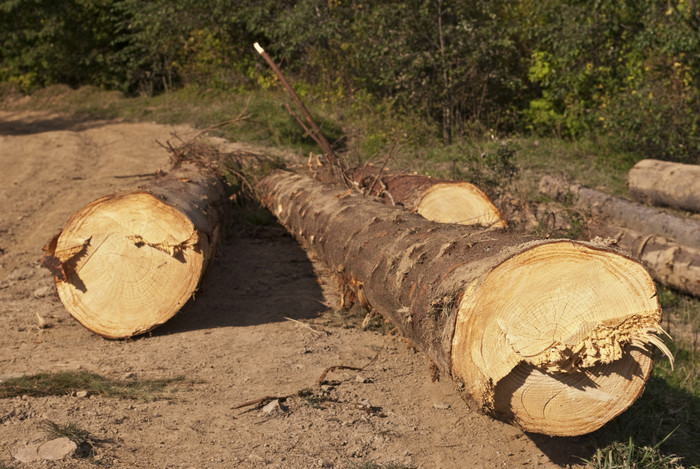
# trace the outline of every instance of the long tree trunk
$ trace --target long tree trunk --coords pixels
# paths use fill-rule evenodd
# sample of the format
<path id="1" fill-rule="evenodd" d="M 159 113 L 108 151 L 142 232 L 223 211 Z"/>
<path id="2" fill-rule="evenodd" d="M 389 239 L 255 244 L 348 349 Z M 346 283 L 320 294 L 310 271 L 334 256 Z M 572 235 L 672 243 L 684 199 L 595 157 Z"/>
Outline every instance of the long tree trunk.
<path id="1" fill-rule="evenodd" d="M 593 215 L 600 217 L 615 224 L 620 225 L 643 234 L 654 234 L 671 239 L 680 244 L 695 248 L 700 248 L 700 221 L 676 216 L 657 208 L 649 207 L 576 184 L 572 184 L 560 178 L 552 176 L 545 176 L 540 181 L 539 190 L 543 193 L 562 201 L 569 201 L 582 208 L 590 209 Z"/>
<path id="2" fill-rule="evenodd" d="M 216 172 L 198 165 L 187 163 L 156 179 L 148 186 L 131 192 L 108 195 L 92 202 L 74 214 L 48 247 L 42 263 L 53 272 L 59 297 L 70 314 L 91 331 L 108 338 L 126 338 L 146 332 L 170 319 L 193 294 L 213 253 L 217 240 L 223 212 L 221 205 L 224 198 L 223 185 Z"/>
<path id="3" fill-rule="evenodd" d="M 456 223 L 466 225 L 478 225 L 486 227 L 502 228 L 508 226 L 499 211 L 484 192 L 471 183 L 431 178 L 420 175 L 410 175 L 399 173 L 383 173 L 381 169 L 370 164 L 348 172 L 349 179 L 368 193 L 381 198 L 387 203 L 398 205 L 417 213 L 429 220 L 444 223 Z"/>
<path id="4" fill-rule="evenodd" d="M 693 212 L 700 213 L 700 165 L 683 164 L 650 159 L 640 161 L 632 167 L 628 174 L 628 189 L 631 196 L 640 201 L 657 205 L 663 205 Z"/>
<path id="5" fill-rule="evenodd" d="M 552 435 L 578 435 L 593 431 L 629 407 L 641 393 L 652 367 L 651 342 L 665 348 L 657 335 L 661 313 L 652 279 L 640 263 L 601 245 L 563 240 L 535 240 L 505 232 L 448 224 L 440 224 L 344 190 L 328 188 L 307 177 L 279 172 L 262 180 L 263 202 L 277 217 L 281 223 L 344 280 L 364 302 L 391 321 L 447 375 L 453 378 L 466 400 L 487 413 L 530 431 Z"/>
<path id="6" fill-rule="evenodd" d="M 700 250 L 682 245 L 660 236 L 641 234 L 625 228 L 595 221 L 588 226 L 591 234 L 602 237 L 611 238 L 623 249 L 638 258 L 649 270 L 653 278 L 662 284 L 695 296 L 700 296 Z"/>

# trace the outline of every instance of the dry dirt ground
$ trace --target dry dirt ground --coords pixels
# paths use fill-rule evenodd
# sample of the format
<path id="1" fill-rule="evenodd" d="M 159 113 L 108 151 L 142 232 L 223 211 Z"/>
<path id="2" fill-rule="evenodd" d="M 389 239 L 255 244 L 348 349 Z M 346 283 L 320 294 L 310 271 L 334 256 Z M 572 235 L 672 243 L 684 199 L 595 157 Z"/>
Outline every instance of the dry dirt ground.
<path id="1" fill-rule="evenodd" d="M 574 455 L 591 456 L 589 438 L 557 439 L 528 434 L 468 409 L 447 378 L 433 383 L 427 360 L 399 337 L 342 326 L 324 304 L 324 276 L 279 225 L 245 229 L 233 223 L 196 295 L 175 318 L 149 335 L 132 340 L 110 341 L 88 332 L 65 311 L 57 296 L 49 273 L 37 265 L 44 246 L 74 211 L 103 194 L 145 183 L 153 172 L 168 167 L 168 153 L 155 141 L 166 142 L 174 131 L 183 138 L 194 133 L 191 128 L 104 121 L 84 121 L 70 116 L 21 112 L 0 112 L 0 331 L 0 378 L 45 371 L 84 370 L 123 380 L 171 378 L 183 375 L 187 379 L 172 385 L 168 398 L 148 402 L 97 396 L 20 397 L 0 400 L 0 467 L 71 467 L 162 468 L 311 468 L 315 467 L 344 468 L 368 462 L 395 463 L 417 468 L 565 467 L 581 463 Z M 101 441 L 95 460 L 77 459 L 24 464 L 13 457 L 24 446 L 48 439 L 41 426 L 47 420 L 62 424 L 75 422 Z M 237 404 L 270 395 L 288 395 L 314 385 L 325 368 L 335 365 L 363 366 L 376 356 L 376 360 L 363 371 L 336 370 L 327 376 L 336 383 L 324 388 L 326 400 L 316 404 L 295 396 L 286 401 L 281 412 L 268 414 L 254 407 L 236 409 Z M 39 329 L 39 316 L 48 324 Z"/>

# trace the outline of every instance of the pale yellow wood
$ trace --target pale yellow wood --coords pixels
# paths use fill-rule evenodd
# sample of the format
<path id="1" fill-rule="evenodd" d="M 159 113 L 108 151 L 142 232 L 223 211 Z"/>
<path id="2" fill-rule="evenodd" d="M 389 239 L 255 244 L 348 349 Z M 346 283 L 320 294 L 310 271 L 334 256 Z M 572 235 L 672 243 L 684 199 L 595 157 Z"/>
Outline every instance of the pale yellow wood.
<path id="1" fill-rule="evenodd" d="M 628 173 L 628 188 L 631 195 L 638 200 L 658 205 L 668 206 L 684 210 L 700 213 L 700 165 L 686 164 L 650 159 L 644 159 L 635 164 Z"/>
<path id="2" fill-rule="evenodd" d="M 453 341 L 452 355 L 453 373 L 464 381 L 470 393 L 477 395 L 494 394 L 493 410 L 511 419 L 526 430 L 537 431 L 545 426 L 551 435 L 577 435 L 595 430 L 610 418 L 624 411 L 637 398 L 650 371 L 651 359 L 645 344 L 661 342 L 654 334 L 661 331 L 659 324 L 661 313 L 652 279 L 640 264 L 623 256 L 568 241 L 540 245 L 511 257 L 490 272 L 482 282 L 467 289 L 460 304 Z"/>
<path id="3" fill-rule="evenodd" d="M 111 338 L 128 337 L 144 332 L 170 319 L 191 296 L 199 280 L 203 263 L 202 249 L 194 249 L 200 239 L 191 221 L 181 212 L 150 194 L 142 192 L 99 198 L 75 214 L 67 224 L 57 241 L 55 256 L 67 265 L 68 281 L 57 281 L 58 293 L 67 308 L 76 319 L 98 334 Z"/>
<path id="4" fill-rule="evenodd" d="M 507 222 L 501 218 L 499 210 L 495 207 L 486 194 L 477 187 L 472 184 L 464 182 L 452 182 L 448 183 L 437 183 L 428 188 L 422 195 L 417 205 L 416 210 L 420 215 L 429 220 L 444 223 L 454 223 L 466 225 L 478 225 L 488 227 L 507 227 Z"/>

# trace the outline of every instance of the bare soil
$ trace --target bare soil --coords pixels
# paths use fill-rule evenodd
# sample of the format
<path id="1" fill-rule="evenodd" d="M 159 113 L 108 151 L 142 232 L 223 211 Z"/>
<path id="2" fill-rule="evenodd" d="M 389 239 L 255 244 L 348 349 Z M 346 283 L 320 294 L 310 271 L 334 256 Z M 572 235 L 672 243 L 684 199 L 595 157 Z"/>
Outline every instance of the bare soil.
<path id="1" fill-rule="evenodd" d="M 186 377 L 173 385 L 165 398 L 148 401 L 73 395 L 35 398 L 26 396 L 0 400 L 0 467 L 93 467 L 97 464 L 119 468 L 310 468 L 315 467 L 344 468 L 368 462 L 394 463 L 421 468 L 561 467 L 576 466 L 592 451 L 589 437 L 565 439 L 531 435 L 468 409 L 448 378 L 433 382 L 427 359 L 399 336 L 348 325 L 362 321 L 333 311 L 333 282 L 278 224 L 248 228 L 233 222 L 195 297 L 168 323 L 145 336 L 131 340 L 113 341 L 97 336 L 81 326 L 62 308 L 49 273 L 38 265 L 43 247 L 75 211 L 94 199 L 115 191 L 136 187 L 170 164 L 167 152 L 155 141 L 166 142 L 175 133 L 184 138 L 197 132 L 190 128 L 110 121 L 85 121 L 71 116 L 22 112 L 0 112 L 0 329 L 3 333 L 0 349 L 0 378 L 42 372 L 85 370 L 121 380 Z M 100 441 L 96 458 L 20 463 L 13 458 L 21 447 L 48 439 L 41 426 L 47 420 L 63 424 L 74 421 Z M 314 389 L 316 399 L 289 397 L 278 412 L 268 414 L 253 406 L 236 409 L 237 404 L 267 396 L 293 395 L 304 388 Z M 374 359 L 363 371 L 337 370 L 327 374 L 331 383 L 320 389 L 315 385 L 325 368 L 336 365 L 363 367 Z M 40 317 L 48 327 L 39 328 Z"/>

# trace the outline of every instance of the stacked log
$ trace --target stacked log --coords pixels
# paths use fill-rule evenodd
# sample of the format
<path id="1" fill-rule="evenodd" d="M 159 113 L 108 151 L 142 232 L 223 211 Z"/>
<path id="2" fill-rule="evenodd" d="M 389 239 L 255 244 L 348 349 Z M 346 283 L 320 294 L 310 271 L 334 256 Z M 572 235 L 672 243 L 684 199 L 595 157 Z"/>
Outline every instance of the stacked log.
<path id="1" fill-rule="evenodd" d="M 652 159 L 644 159 L 635 164 L 628 174 L 628 190 L 631 196 L 637 200 L 644 203 L 671 207 L 696 213 L 700 213 L 700 165 L 683 164 Z"/>
<path id="2" fill-rule="evenodd" d="M 677 216 L 660 209 L 643 205 L 593 189 L 578 184 L 570 183 L 562 178 L 553 176 L 545 176 L 540 180 L 539 191 L 561 201 L 569 201 L 580 207 L 589 209 L 592 215 L 603 219 L 615 221 L 623 226 L 642 233 L 651 233 L 674 240 L 678 243 L 692 247 L 700 247 L 700 221 Z"/>
<path id="3" fill-rule="evenodd" d="M 689 294 L 700 296 L 700 221 L 677 216 L 660 209 L 639 204 L 576 184 L 567 183 L 564 179 L 546 175 L 540 182 L 540 192 L 562 201 L 571 202 L 580 209 L 590 211 L 595 220 L 589 224 L 590 235 L 614 239 L 622 248 L 639 258 L 650 271 L 655 279 L 661 283 Z"/>
<path id="4" fill-rule="evenodd" d="M 215 171 L 200 165 L 185 163 L 166 174 L 161 174 L 148 186 L 129 192 L 108 195 L 92 202 L 74 214 L 47 247 L 42 264 L 53 272 L 59 297 L 69 313 L 88 329 L 107 338 L 126 338 L 147 332 L 171 318 L 193 294 L 215 249 L 222 220 L 223 184 Z"/>
<path id="5" fill-rule="evenodd" d="M 523 430 L 552 435 L 578 435 L 593 431 L 629 407 L 641 393 L 652 367 L 652 343 L 667 350 L 657 335 L 661 315 L 653 280 L 640 263 L 604 245 L 563 240 L 536 240 L 511 232 L 432 222 L 410 212 L 373 201 L 355 192 L 327 187 L 307 177 L 279 171 L 261 181 L 263 201 L 285 227 L 333 271 L 337 272 L 368 306 L 383 315 L 433 361 L 443 374 L 453 378 L 466 400 L 488 414 L 520 426 Z"/>

